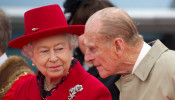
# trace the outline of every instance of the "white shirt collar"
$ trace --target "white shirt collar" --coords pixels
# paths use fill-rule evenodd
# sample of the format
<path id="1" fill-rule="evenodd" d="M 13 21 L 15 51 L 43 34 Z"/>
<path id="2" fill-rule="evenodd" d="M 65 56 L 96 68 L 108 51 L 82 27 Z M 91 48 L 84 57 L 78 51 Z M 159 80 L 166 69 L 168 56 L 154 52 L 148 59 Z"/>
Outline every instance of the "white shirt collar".
<path id="1" fill-rule="evenodd" d="M 5 52 L 1 57 L 0 55 L 0 68 L 1 66 L 8 58 Z"/>
<path id="2" fill-rule="evenodd" d="M 151 46 L 144 42 L 143 46 L 139 55 L 133 68 L 132 73 L 133 75 L 133 73 L 138 66 L 141 61 L 149 51 L 151 48 Z"/>

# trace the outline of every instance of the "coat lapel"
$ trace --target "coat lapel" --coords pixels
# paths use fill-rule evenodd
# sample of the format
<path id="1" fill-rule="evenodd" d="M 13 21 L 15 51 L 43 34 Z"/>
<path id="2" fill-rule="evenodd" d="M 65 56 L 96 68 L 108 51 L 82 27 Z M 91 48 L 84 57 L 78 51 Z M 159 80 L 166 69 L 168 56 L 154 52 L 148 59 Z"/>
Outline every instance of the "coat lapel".
<path id="1" fill-rule="evenodd" d="M 153 67 L 153 66 L 157 60 L 161 55 L 163 53 L 167 50 L 169 49 L 158 40 L 156 40 L 156 41 L 148 53 L 143 59 L 138 66 L 135 71 L 134 74 L 138 77 L 143 81 L 145 81 L 147 78 L 149 74 Z"/>
<path id="2" fill-rule="evenodd" d="M 138 66 L 134 72 L 134 73 L 140 80 L 144 81 L 146 80 L 154 65 L 156 61 L 161 55 L 163 53 L 167 50 L 169 49 L 159 41 L 161 40 L 156 40 L 154 44 L 148 53 L 143 59 Z M 121 80 L 122 76 L 118 81 L 116 81 L 115 85 L 117 86 L 121 93 L 122 88 L 121 87 L 122 83 L 121 85 Z M 135 76 L 131 74 L 124 77 L 129 77 L 131 79 L 135 77 Z"/>

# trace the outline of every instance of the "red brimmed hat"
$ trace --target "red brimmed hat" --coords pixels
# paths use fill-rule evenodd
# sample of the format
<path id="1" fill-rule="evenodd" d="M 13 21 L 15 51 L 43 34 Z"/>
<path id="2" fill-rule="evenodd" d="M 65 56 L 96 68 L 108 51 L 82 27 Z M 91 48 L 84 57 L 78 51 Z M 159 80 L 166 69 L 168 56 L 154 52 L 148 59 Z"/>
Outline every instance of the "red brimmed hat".
<path id="1" fill-rule="evenodd" d="M 34 40 L 39 39 L 53 35 L 64 33 L 70 33 L 78 35 L 78 36 L 84 33 L 84 25 L 68 25 L 65 17 L 59 5 L 55 4 L 54 5 L 50 5 L 37 8 L 29 10 L 30 11 L 25 12 L 24 17 L 25 31 L 24 35 L 15 39 L 11 41 L 10 41 L 8 45 L 11 47 L 19 49 L 22 49 L 24 45 Z"/>

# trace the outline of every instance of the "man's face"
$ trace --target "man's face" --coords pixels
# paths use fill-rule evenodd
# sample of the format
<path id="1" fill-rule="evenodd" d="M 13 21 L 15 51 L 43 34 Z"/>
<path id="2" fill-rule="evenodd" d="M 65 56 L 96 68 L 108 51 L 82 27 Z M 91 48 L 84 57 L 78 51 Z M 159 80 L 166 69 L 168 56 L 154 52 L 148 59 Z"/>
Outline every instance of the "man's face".
<path id="1" fill-rule="evenodd" d="M 85 30 L 84 43 L 86 47 L 87 47 L 85 55 L 85 60 L 86 62 L 90 62 L 93 63 L 93 64 L 97 69 L 99 73 L 102 78 L 106 78 L 107 77 L 115 74 L 115 71 L 117 67 L 116 67 L 118 63 L 117 62 L 117 57 L 115 55 L 115 48 L 112 42 L 106 43 L 104 41 L 101 34 L 96 33 L 92 31 L 92 27 L 89 32 L 88 30 L 87 32 L 88 28 L 87 28 L 86 32 Z M 91 33 L 92 32 L 94 33 Z"/>

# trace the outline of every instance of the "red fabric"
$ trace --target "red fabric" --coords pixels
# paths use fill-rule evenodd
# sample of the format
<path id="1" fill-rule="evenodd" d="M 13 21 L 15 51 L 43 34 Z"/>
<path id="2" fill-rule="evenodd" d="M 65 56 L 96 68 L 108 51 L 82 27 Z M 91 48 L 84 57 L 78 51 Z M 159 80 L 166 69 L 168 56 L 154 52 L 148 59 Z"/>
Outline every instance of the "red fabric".
<path id="1" fill-rule="evenodd" d="M 63 82 L 53 94 L 46 99 L 49 100 L 67 100 L 69 95 L 69 91 L 71 87 L 72 88 L 77 85 L 82 85 L 83 89 L 82 91 L 77 93 L 73 100 L 112 100 L 109 90 L 98 80 L 94 77 L 85 71 L 78 61 L 77 63 L 70 73 L 68 74 L 67 78 Z M 19 84 L 19 85 L 16 90 L 15 93 L 13 100 L 41 100 L 40 92 L 39 91 L 36 80 L 36 76 L 33 76 Z"/>
<path id="2" fill-rule="evenodd" d="M 12 86 L 9 90 L 4 96 L 2 100 L 12 100 L 13 96 L 15 92 L 15 88 L 16 89 L 18 84 L 30 77 L 35 75 L 31 74 L 28 74 L 24 76 L 20 76 L 19 79 L 14 82 Z"/>
<path id="3" fill-rule="evenodd" d="M 68 25 L 65 17 L 64 14 L 61 9 L 59 5 L 55 4 L 53 5 L 51 5 L 40 7 L 34 9 L 28 10 L 30 11 L 25 12 L 24 17 L 25 31 L 24 36 L 22 36 L 11 41 L 10 41 L 8 45 L 11 47 L 19 49 L 22 49 L 23 46 L 29 42 L 33 41 L 34 40 L 46 37 L 53 35 L 64 33 L 70 33 L 78 35 L 80 35 L 84 33 L 84 25 Z"/>

